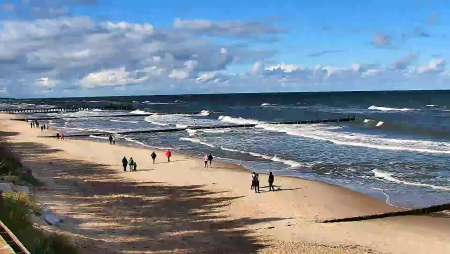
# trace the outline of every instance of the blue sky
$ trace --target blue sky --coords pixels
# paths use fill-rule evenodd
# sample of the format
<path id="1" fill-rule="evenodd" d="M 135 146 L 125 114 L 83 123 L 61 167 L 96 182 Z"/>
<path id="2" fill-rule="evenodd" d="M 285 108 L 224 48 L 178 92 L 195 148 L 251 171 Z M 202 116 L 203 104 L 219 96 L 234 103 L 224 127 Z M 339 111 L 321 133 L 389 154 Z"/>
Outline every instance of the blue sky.
<path id="1" fill-rule="evenodd" d="M 0 96 L 38 97 L 101 95 L 156 94 L 245 92 L 375 90 L 400 89 L 449 89 L 450 74 L 447 62 L 450 57 L 448 50 L 450 0 L 428 1 L 423 0 L 409 1 L 229 1 L 143 1 L 63 0 L 0 0 Z"/>

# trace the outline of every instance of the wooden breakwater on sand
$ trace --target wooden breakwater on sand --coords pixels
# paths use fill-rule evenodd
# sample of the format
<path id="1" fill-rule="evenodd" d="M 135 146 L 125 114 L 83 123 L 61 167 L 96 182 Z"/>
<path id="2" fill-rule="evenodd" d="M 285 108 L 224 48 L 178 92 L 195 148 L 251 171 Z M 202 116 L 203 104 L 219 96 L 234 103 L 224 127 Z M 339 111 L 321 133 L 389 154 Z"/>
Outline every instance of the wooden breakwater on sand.
<path id="1" fill-rule="evenodd" d="M 432 213 L 441 212 L 441 211 L 450 210 L 450 203 L 445 203 L 447 204 L 436 205 L 422 208 L 412 209 L 401 211 L 378 214 L 351 217 L 332 219 L 318 221 L 316 222 L 324 223 L 328 223 L 349 222 L 360 221 L 376 219 L 391 217 L 401 216 L 414 215 L 424 215 Z"/>

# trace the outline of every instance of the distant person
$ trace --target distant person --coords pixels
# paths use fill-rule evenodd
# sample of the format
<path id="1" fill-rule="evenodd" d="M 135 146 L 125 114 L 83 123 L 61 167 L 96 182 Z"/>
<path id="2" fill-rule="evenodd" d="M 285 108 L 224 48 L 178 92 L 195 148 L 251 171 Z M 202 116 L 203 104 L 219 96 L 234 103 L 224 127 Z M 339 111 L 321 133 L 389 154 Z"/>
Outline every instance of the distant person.
<path id="1" fill-rule="evenodd" d="M 256 173 L 254 172 L 252 172 L 251 177 L 251 189 L 252 191 L 255 187 L 255 177 Z"/>
<path id="2" fill-rule="evenodd" d="M 130 171 L 133 171 L 134 163 L 134 161 L 132 157 L 130 157 L 129 163 Z"/>
<path id="3" fill-rule="evenodd" d="M 136 171 L 137 171 L 137 165 L 136 161 L 134 161 L 133 170 Z"/>
<path id="4" fill-rule="evenodd" d="M 269 184 L 269 191 L 275 191 L 273 184 L 274 182 L 274 176 L 272 172 L 269 172 L 268 182 Z"/>
<path id="5" fill-rule="evenodd" d="M 112 144 L 115 145 L 116 143 L 116 139 L 113 135 Z"/>
<path id="6" fill-rule="evenodd" d="M 113 144 L 113 136 L 111 135 L 109 135 L 109 143 L 112 144 Z"/>
<path id="7" fill-rule="evenodd" d="M 60 137 L 60 133 L 58 133 L 60 132 L 56 133 L 56 136 L 59 141 Z"/>
<path id="8" fill-rule="evenodd" d="M 126 169 L 128 165 L 128 161 L 125 156 L 124 156 L 122 160 L 122 163 L 123 167 L 125 173 L 126 171 Z"/>
<path id="9" fill-rule="evenodd" d="M 254 178 L 254 187 L 255 193 L 259 193 L 260 192 L 259 183 L 259 174 L 255 173 Z"/>
<path id="10" fill-rule="evenodd" d="M 204 168 L 207 168 L 208 166 L 208 156 L 209 155 L 205 154 L 204 159 Z"/>
<path id="11" fill-rule="evenodd" d="M 151 154 L 151 159 L 152 157 L 153 164 L 155 164 L 155 159 L 156 161 L 157 154 L 153 151 Z"/>
<path id="12" fill-rule="evenodd" d="M 167 159 L 169 163 L 172 156 L 172 154 L 171 150 L 167 150 L 165 153 L 165 155 L 167 158 Z"/>
<path id="13" fill-rule="evenodd" d="M 61 140 L 64 140 L 64 134 L 65 133 L 61 132 L 61 137 L 60 135 Z"/>
<path id="14" fill-rule="evenodd" d="M 30 127 L 33 128 L 33 122 L 30 122 Z"/>
<path id="15" fill-rule="evenodd" d="M 207 158 L 209 162 L 209 166 L 212 167 L 212 163 L 213 157 L 212 153 L 208 153 L 210 154 L 207 156 Z"/>

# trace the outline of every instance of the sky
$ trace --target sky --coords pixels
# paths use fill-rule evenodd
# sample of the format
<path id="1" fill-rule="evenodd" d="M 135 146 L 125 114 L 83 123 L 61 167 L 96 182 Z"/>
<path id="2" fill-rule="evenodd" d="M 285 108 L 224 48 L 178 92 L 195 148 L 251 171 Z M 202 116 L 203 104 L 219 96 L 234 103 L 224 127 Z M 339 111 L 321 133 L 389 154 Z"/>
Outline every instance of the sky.
<path id="1" fill-rule="evenodd" d="M 260 0 L 256 1 L 206 1 L 156 0 L 148 1 L 126 0 L 0 0 L 0 97 L 59 97 L 204 93 L 273 92 L 450 89 L 449 43 L 450 29 L 450 0 L 340 1 Z"/>

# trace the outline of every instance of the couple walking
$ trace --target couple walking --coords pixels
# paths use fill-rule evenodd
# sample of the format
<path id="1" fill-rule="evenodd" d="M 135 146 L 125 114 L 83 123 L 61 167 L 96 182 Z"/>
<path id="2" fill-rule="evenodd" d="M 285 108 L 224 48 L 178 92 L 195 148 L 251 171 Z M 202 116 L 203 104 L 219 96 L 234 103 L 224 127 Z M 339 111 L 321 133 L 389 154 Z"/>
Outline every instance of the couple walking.
<path id="1" fill-rule="evenodd" d="M 171 156 L 172 158 L 172 154 L 171 150 L 167 150 L 164 154 L 166 157 L 168 162 L 170 162 Z M 153 164 L 155 164 L 156 158 L 157 158 L 157 154 L 153 151 L 150 156 L 151 156 Z"/>
<path id="2" fill-rule="evenodd" d="M 129 166 L 131 172 L 132 171 L 137 171 L 137 164 L 133 159 L 131 156 L 129 162 L 125 156 L 124 156 L 122 160 L 122 163 L 124 172 L 128 171 L 127 170 L 127 166 Z"/>
<path id="3" fill-rule="evenodd" d="M 258 174 L 254 172 L 252 174 L 252 178 L 251 189 L 254 189 L 255 193 L 259 193 L 260 192 L 259 179 L 259 174 Z M 275 191 L 273 183 L 274 183 L 274 176 L 272 172 L 269 172 L 268 182 L 269 184 L 269 191 Z"/>
<path id="4" fill-rule="evenodd" d="M 208 166 L 208 161 L 209 163 L 209 167 L 212 167 L 212 163 L 213 157 L 212 153 L 208 153 L 210 154 L 205 154 L 204 159 L 204 167 L 207 168 Z"/>

